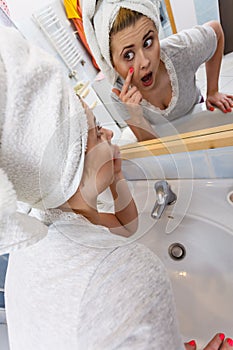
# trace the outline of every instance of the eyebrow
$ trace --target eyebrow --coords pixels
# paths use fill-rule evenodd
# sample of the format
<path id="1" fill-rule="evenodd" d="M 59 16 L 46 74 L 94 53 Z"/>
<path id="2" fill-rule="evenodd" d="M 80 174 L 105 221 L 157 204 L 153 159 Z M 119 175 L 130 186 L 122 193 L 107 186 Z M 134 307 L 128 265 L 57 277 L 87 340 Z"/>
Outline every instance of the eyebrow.
<path id="1" fill-rule="evenodd" d="M 121 50 L 120 55 L 122 55 L 125 50 L 133 47 L 135 45 L 132 44 L 124 47 L 123 46 L 122 52 Z"/>
<path id="2" fill-rule="evenodd" d="M 123 48 L 120 54 L 122 54 L 124 50 L 131 48 L 135 45 L 133 44 L 129 45 L 124 47 Z M 150 29 L 145 35 L 144 35 L 142 40 L 145 40 L 147 36 L 151 33 L 154 33 L 154 31 Z"/>
<path id="3" fill-rule="evenodd" d="M 151 33 L 154 33 L 154 31 L 150 29 L 145 35 L 144 34 L 143 40 L 145 40 L 147 36 Z"/>

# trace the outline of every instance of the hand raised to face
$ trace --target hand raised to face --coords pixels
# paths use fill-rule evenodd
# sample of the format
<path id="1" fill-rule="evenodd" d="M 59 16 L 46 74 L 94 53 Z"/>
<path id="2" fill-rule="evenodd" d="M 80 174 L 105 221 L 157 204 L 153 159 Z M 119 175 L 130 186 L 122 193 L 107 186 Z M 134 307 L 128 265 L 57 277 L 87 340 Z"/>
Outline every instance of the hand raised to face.
<path id="1" fill-rule="evenodd" d="M 134 86 L 131 85 L 134 69 L 133 67 L 130 67 L 122 89 L 121 91 L 115 88 L 112 89 L 112 93 L 113 92 L 119 97 L 122 102 L 126 103 L 139 104 L 141 101 L 142 100 L 142 96 L 138 89 Z"/>

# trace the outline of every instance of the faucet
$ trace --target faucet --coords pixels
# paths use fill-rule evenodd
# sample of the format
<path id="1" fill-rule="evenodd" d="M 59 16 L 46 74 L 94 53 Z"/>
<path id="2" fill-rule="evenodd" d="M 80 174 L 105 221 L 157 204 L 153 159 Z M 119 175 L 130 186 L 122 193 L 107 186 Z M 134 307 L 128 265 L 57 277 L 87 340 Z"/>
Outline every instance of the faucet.
<path id="1" fill-rule="evenodd" d="M 172 191 L 169 184 L 164 180 L 160 180 L 162 181 L 157 181 L 154 186 L 156 192 L 156 196 L 157 198 L 155 204 L 151 213 L 152 218 L 157 219 L 159 219 L 164 211 L 166 206 L 169 205 L 174 204 L 177 198 L 176 194 Z"/>

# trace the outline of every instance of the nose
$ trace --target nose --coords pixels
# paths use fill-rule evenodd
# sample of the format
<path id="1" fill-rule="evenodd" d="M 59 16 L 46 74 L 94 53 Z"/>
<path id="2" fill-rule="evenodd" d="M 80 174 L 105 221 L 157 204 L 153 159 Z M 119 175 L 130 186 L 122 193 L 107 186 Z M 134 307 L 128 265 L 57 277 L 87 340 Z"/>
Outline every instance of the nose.
<path id="1" fill-rule="evenodd" d="M 146 56 L 148 55 L 146 55 L 144 50 L 141 50 L 139 58 L 139 67 L 140 69 L 144 69 L 148 67 L 150 62 L 149 58 Z"/>
<path id="2" fill-rule="evenodd" d="M 109 129 L 105 128 L 102 127 L 102 131 L 104 134 L 107 140 L 107 141 L 111 141 L 111 140 L 113 136 L 113 131 Z"/>

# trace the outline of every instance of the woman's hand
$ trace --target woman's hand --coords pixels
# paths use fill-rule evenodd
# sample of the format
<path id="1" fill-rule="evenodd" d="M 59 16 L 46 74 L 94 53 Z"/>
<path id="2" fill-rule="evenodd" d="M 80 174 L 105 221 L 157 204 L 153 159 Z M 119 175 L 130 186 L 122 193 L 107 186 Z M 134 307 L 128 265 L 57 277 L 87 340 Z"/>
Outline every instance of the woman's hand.
<path id="1" fill-rule="evenodd" d="M 224 47 L 224 34 L 221 25 L 218 21 L 211 21 L 204 24 L 211 27 L 215 32 L 217 40 L 217 45 L 216 50 L 212 57 L 205 63 L 206 67 L 207 85 L 207 92 L 206 105 L 209 110 L 213 111 L 215 107 L 219 108 L 223 113 L 231 112 L 231 108 L 233 107 L 233 96 L 231 95 L 225 94 L 218 92 L 218 84 L 221 64 L 223 55 Z"/>
<path id="2" fill-rule="evenodd" d="M 218 92 L 216 92 L 212 94 L 207 95 L 206 104 L 208 110 L 213 111 L 215 106 L 216 107 L 219 108 L 223 113 L 231 112 L 233 105 L 233 95 L 230 95 Z"/>
<path id="3" fill-rule="evenodd" d="M 231 350 L 233 347 L 233 340 L 230 338 L 226 338 L 225 340 L 225 336 L 223 333 L 219 333 L 215 335 L 205 347 L 203 350 Z M 185 344 L 185 349 L 188 350 L 196 350 L 196 344 L 194 340 L 191 341 Z"/>
<path id="4" fill-rule="evenodd" d="M 129 104 L 138 104 L 141 102 L 142 98 L 142 96 L 137 87 L 131 85 L 132 78 L 134 70 L 131 66 L 128 72 L 128 73 L 121 91 L 115 88 L 112 89 L 112 92 L 116 94 L 120 99 L 123 102 Z"/>
<path id="5" fill-rule="evenodd" d="M 114 170 L 115 178 L 121 171 L 122 161 L 120 153 L 120 150 L 118 146 L 117 145 L 113 145 L 114 149 L 114 154 L 113 158 L 114 164 Z"/>
<path id="6" fill-rule="evenodd" d="M 114 178 L 110 188 L 114 202 L 115 214 L 107 213 L 99 213 L 100 223 L 105 226 L 109 228 L 111 232 L 120 235 L 127 237 L 131 236 L 132 234 L 136 232 L 138 225 L 138 214 L 136 206 L 133 198 L 128 186 L 128 184 L 123 175 L 121 167 L 122 163 L 119 147 L 116 145 L 112 145 L 114 148 L 113 152 L 114 172 Z"/>
<path id="7" fill-rule="evenodd" d="M 138 141 L 142 141 L 149 140 L 153 139 L 157 137 L 154 131 L 149 122 L 145 119 L 143 115 L 143 111 L 139 103 L 142 101 L 142 96 L 138 89 L 134 86 L 131 86 L 132 79 L 133 73 L 133 66 L 129 70 L 123 86 L 121 91 L 115 88 L 112 89 L 112 92 L 116 94 L 120 98 L 121 102 L 126 103 L 128 114 L 129 112 L 129 117 L 126 121 L 128 125 L 131 129 L 136 137 Z"/>

